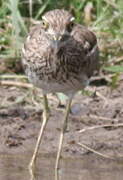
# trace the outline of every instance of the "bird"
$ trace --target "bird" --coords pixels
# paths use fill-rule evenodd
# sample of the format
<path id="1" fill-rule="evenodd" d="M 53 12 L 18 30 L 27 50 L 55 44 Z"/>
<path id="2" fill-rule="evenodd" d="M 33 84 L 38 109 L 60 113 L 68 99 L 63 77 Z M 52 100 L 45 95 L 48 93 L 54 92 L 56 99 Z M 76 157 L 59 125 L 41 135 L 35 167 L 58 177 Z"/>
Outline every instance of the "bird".
<path id="1" fill-rule="evenodd" d="M 22 62 L 25 73 L 32 84 L 37 87 L 40 88 L 43 96 L 43 102 L 44 106 L 43 115 L 43 119 L 41 125 L 41 127 L 37 141 L 32 158 L 30 162 L 29 167 L 31 168 L 35 167 L 35 164 L 37 157 L 38 152 L 46 125 L 50 117 L 50 110 L 48 105 L 48 101 L 47 94 L 52 93 L 64 93 L 68 98 L 66 105 L 65 115 L 63 121 L 63 126 L 61 129 L 60 137 L 55 165 L 55 180 L 59 179 L 58 178 L 59 166 L 64 135 L 67 129 L 68 118 L 70 111 L 71 104 L 75 94 L 80 90 L 84 89 L 89 83 L 90 78 L 99 70 L 99 50 L 96 36 L 93 32 L 83 25 L 79 24 L 75 22 L 75 17 L 68 11 L 64 9 L 55 9 L 44 13 L 41 20 L 39 24 L 35 25 L 31 30 L 23 46 L 22 51 Z"/>

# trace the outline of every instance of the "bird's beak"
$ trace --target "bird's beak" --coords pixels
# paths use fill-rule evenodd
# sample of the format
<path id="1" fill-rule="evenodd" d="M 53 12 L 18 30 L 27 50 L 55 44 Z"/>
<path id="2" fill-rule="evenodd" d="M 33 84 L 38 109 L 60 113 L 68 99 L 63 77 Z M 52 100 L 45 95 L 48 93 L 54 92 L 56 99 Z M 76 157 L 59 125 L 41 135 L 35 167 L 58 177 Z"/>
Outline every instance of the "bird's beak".
<path id="1" fill-rule="evenodd" d="M 57 33 L 57 34 L 52 35 L 52 41 L 51 46 L 55 49 L 55 53 L 57 53 L 59 50 L 61 42 L 60 44 L 60 42 L 62 38 L 62 35 Z"/>
<path id="2" fill-rule="evenodd" d="M 53 40 L 56 41 L 60 41 L 62 39 L 62 35 L 60 34 L 57 34 L 53 35 Z"/>

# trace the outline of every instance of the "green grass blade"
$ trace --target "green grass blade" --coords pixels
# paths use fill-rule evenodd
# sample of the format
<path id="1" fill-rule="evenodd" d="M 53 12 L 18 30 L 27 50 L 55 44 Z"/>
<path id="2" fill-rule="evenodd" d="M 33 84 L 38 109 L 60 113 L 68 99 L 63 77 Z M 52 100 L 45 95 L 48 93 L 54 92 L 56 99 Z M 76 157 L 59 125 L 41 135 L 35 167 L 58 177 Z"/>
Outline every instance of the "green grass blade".
<path id="1" fill-rule="evenodd" d="M 104 67 L 103 69 L 110 72 L 117 73 L 122 73 L 123 71 L 123 66 L 118 65 L 114 65 L 116 66 Z"/>

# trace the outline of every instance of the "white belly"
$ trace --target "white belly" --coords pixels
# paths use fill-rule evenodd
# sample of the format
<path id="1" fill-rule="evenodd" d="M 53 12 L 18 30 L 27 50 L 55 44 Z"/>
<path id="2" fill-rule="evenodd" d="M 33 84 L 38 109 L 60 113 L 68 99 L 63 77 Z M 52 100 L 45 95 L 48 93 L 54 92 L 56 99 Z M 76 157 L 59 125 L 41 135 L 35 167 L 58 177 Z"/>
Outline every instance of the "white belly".
<path id="1" fill-rule="evenodd" d="M 61 92 L 67 94 L 70 92 L 75 92 L 79 90 L 84 88 L 84 87 L 88 85 L 88 78 L 86 76 L 82 75 L 80 79 L 80 81 L 79 81 L 75 79 L 70 78 L 70 79 L 60 83 L 61 82 L 51 81 L 46 79 L 42 80 L 41 81 L 33 71 L 33 73 L 29 71 L 28 70 L 27 74 L 30 82 L 36 86 L 36 87 L 41 88 L 43 93 L 46 94 L 50 93 Z"/>

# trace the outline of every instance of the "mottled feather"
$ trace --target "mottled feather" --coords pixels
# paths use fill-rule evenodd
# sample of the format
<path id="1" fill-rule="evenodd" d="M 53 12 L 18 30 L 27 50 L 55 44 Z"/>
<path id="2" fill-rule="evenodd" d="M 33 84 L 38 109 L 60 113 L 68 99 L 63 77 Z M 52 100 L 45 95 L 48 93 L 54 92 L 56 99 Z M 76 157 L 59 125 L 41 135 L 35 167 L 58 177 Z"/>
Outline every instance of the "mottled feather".
<path id="1" fill-rule="evenodd" d="M 36 25 L 31 31 L 24 45 L 22 53 L 22 60 L 25 71 L 30 81 L 36 86 L 42 89 L 44 94 L 45 93 L 58 92 L 62 92 L 67 94 L 74 93 L 78 90 L 84 88 L 88 82 L 88 80 L 99 67 L 98 54 L 98 48 L 97 41 L 96 37 L 93 32 L 92 32 L 85 27 L 79 24 L 74 23 L 72 27 L 71 31 L 67 31 L 67 29 L 73 16 L 67 11 L 63 10 L 54 10 L 44 14 L 43 18 L 48 24 L 48 29 L 46 30 L 44 26 L 42 21 L 40 25 Z M 62 34 L 62 39 L 57 43 L 52 41 L 52 37 L 55 34 Z"/>

